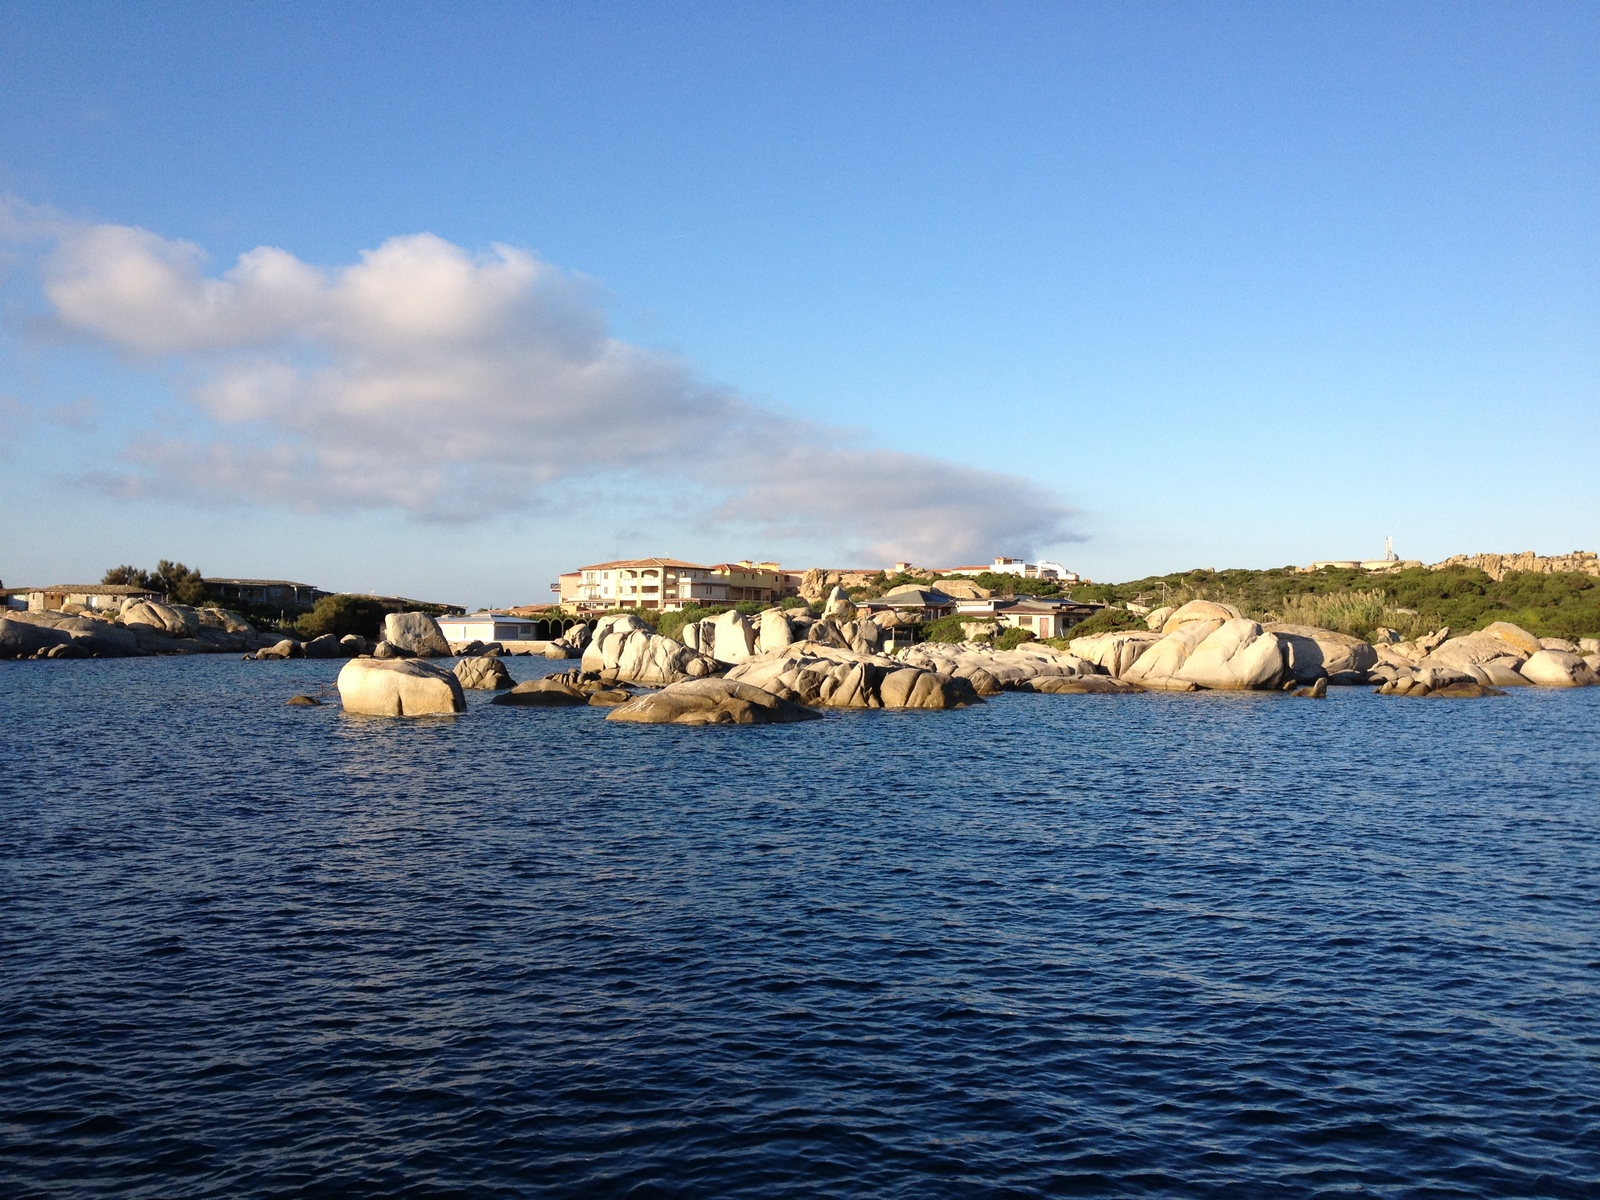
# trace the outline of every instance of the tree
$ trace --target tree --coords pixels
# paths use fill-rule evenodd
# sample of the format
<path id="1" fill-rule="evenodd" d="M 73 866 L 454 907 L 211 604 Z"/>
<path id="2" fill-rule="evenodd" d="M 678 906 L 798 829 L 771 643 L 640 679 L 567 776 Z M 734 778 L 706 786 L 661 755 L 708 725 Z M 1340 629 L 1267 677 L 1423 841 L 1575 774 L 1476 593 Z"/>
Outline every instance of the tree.
<path id="1" fill-rule="evenodd" d="M 203 577 L 199 571 L 189 569 L 182 563 L 161 559 L 154 575 L 154 583 L 174 602 L 189 605 L 203 604 L 207 599 Z"/>
<path id="2" fill-rule="evenodd" d="M 157 590 L 156 582 L 148 572 L 131 565 L 120 565 L 107 570 L 102 579 L 102 584 L 131 586 L 153 590 Z"/>
<path id="3" fill-rule="evenodd" d="M 295 623 L 296 631 L 308 638 L 332 633 L 341 637 L 351 633 L 376 640 L 383 625 L 387 610 L 382 603 L 370 597 L 345 594 L 336 594 L 318 599 L 311 612 L 301 615 Z"/>

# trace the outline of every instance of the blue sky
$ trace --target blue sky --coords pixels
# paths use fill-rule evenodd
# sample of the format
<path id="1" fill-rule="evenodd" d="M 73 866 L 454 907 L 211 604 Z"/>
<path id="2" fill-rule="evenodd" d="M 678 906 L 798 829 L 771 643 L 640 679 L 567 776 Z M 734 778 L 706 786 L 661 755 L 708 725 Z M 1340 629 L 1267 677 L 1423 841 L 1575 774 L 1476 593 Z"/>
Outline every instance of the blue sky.
<path id="1" fill-rule="evenodd" d="M 1596 547 L 1600 500 L 1594 456 L 1600 416 L 1600 8 L 1578 5 L 1200 5 L 149 6 L 7 4 L 0 39 L 0 191 L 11 198 L 0 341 L 0 469 L 8 497 L 0 574 L 10 584 L 95 576 L 111 563 L 178 556 L 212 574 L 284 575 L 326 585 L 503 604 L 539 599 L 558 570 L 609 556 L 665 552 L 705 560 L 774 555 L 795 566 L 1028 552 L 1062 559 L 1093 578 L 1377 554 L 1387 533 L 1404 556 Z M 389 244 L 370 286 L 429 305 L 442 263 L 461 274 L 461 313 L 491 312 L 498 334 L 410 352 L 401 324 L 368 338 L 361 257 Z M 258 246 L 280 250 L 298 282 L 286 292 L 240 282 L 200 326 L 190 303 Z M 165 290 L 125 286 L 130 265 L 171 267 Z M 602 397 L 569 381 L 620 370 Z"/>

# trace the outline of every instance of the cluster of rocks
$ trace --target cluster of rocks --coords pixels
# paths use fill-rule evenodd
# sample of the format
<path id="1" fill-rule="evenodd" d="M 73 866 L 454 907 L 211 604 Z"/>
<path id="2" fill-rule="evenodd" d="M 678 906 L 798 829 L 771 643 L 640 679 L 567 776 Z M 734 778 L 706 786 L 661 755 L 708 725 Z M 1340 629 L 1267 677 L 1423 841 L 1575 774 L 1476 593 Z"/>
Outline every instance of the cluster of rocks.
<path id="1" fill-rule="evenodd" d="M 465 689 L 495 690 L 497 705 L 542 707 L 607 706 L 609 721 L 688 724 L 759 724 L 807 719 L 817 708 L 955 709 L 1008 690 L 1052 694 L 1124 694 L 1141 691 L 1282 690 L 1321 699 L 1330 684 L 1379 684 L 1384 695 L 1487 696 L 1508 685 L 1583 686 L 1600 682 L 1600 643 L 1540 639 L 1502 622 L 1455 639 L 1447 629 L 1410 643 L 1391 635 L 1375 644 L 1331 631 L 1292 624 L 1258 624 L 1226 605 L 1200 600 L 1149 614 L 1149 629 L 1073 639 L 1065 651 L 1039 643 L 1004 651 L 979 643 L 917 645 L 896 656 L 874 652 L 872 634 L 848 601 L 836 594 L 820 618 L 773 608 L 751 619 L 733 611 L 687 626 L 684 642 L 663 636 L 633 614 L 602 618 L 586 644 L 578 669 L 518 685 L 493 651 L 460 659 L 453 672 L 419 659 L 435 652 L 421 613 L 387 626 L 385 643 L 412 657 L 361 657 L 340 672 L 341 695 L 350 679 L 350 710 L 391 716 L 463 712 Z"/>
<path id="2" fill-rule="evenodd" d="M 1513 625 L 1498 622 L 1480 632 L 1452 638 L 1447 628 L 1410 643 L 1382 630 L 1376 645 L 1350 636 L 1308 626 L 1252 622 L 1228 605 L 1201 600 L 1149 614 L 1150 630 L 1113 633 L 1071 640 L 1070 652 L 1114 678 L 1157 690 L 1255 690 L 1309 686 L 1323 679 L 1328 684 L 1378 684 L 1383 694 L 1460 696 L 1490 694 L 1480 689 L 1514 686 L 1585 686 L 1600 682 L 1600 642 L 1587 638 L 1580 644 L 1557 639 L 1540 639 Z"/>
<path id="3" fill-rule="evenodd" d="M 74 612 L 4 610 L 0 615 L 0 659 L 41 658 L 98 658 L 252 651 L 277 642 L 276 636 L 264 634 L 239 615 L 228 610 L 128 599 L 116 613 L 80 611 Z"/>
<path id="4" fill-rule="evenodd" d="M 1451 638 L 1448 627 L 1416 641 L 1402 641 L 1394 634 L 1376 644 L 1377 663 L 1369 673 L 1369 679 L 1379 682 L 1381 694 L 1414 696 L 1467 694 L 1472 687 L 1497 689 L 1522 686 L 1571 687 L 1600 685 L 1600 639 L 1584 639 L 1576 643 L 1564 639 L 1538 638 L 1510 622 L 1496 622 L 1479 631 Z"/>
<path id="5" fill-rule="evenodd" d="M 498 656 L 512 654 L 538 654 L 554 659 L 574 658 L 581 653 L 588 631 L 585 625 L 574 626 L 560 641 L 503 644 L 482 642 L 450 643 L 444 637 L 436 621 L 424 612 L 387 613 L 382 637 L 375 643 L 358 635 L 324 635 L 304 642 L 291 638 L 278 639 L 256 651 L 251 657 L 261 660 L 295 658 L 351 658 L 367 655 L 381 659 Z"/>
<path id="6" fill-rule="evenodd" d="M 1511 572 L 1537 573 L 1541 574 L 1574 573 L 1600 575 L 1600 555 L 1593 551 L 1575 551 L 1568 555 L 1540 556 L 1531 550 L 1517 554 L 1485 554 L 1453 556 L 1429 568 L 1435 570 L 1456 566 L 1472 567 L 1483 571 L 1493 580 L 1498 582 Z"/>

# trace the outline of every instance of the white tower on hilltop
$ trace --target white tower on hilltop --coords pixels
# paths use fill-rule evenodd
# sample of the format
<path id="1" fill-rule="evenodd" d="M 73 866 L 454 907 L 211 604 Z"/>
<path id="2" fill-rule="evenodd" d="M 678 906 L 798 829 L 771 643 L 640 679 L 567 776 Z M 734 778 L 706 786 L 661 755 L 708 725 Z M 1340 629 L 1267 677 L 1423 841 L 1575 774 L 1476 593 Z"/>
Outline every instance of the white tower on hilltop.
<path id="1" fill-rule="evenodd" d="M 1384 558 L 1386 562 L 1394 562 L 1398 561 L 1398 557 L 1393 548 L 1392 539 L 1392 535 L 1386 535 L 1385 540 L 1385 553 Z"/>

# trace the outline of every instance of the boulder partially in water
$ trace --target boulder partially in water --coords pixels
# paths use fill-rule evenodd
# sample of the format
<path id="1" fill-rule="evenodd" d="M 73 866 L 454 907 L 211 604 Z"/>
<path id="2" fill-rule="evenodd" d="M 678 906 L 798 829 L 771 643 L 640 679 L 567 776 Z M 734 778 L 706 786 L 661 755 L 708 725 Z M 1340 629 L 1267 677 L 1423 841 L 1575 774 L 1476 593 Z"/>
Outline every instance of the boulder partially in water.
<path id="1" fill-rule="evenodd" d="M 1076 655 L 1043 645 L 1018 647 L 1011 650 L 943 643 L 922 643 L 909 649 L 895 660 L 907 665 L 969 680 L 980 695 L 991 694 L 1005 688 L 1020 688 L 1030 681 L 1047 676 L 1074 677 L 1097 673 L 1094 665 Z"/>
<path id="2" fill-rule="evenodd" d="M 1278 688 L 1284 681 L 1286 670 L 1284 650 L 1278 639 L 1251 620 L 1241 617 L 1228 620 L 1206 637 L 1186 658 L 1176 677 L 1210 690 L 1261 690 Z"/>
<path id="3" fill-rule="evenodd" d="M 818 714 L 757 687 L 722 678 L 685 680 L 671 685 L 660 691 L 635 698 L 613 709 L 607 716 L 608 721 L 694 725 L 740 724 L 745 725 L 794 722 L 819 718 Z"/>
<path id="4" fill-rule="evenodd" d="M 1334 684 L 1366 682 L 1368 674 L 1379 663 L 1379 653 L 1376 647 L 1362 639 L 1313 626 L 1269 622 L 1263 629 L 1277 638 L 1284 649 L 1289 670 L 1298 683 L 1309 684 L 1325 677 Z"/>
<path id="5" fill-rule="evenodd" d="M 802 705 L 847 708 L 956 708 L 981 702 L 981 698 L 969 680 L 912 666 L 885 656 L 868 655 L 807 641 L 794 643 L 777 654 L 756 658 L 729 671 L 727 679 L 755 686 L 776 696 Z"/>
<path id="6" fill-rule="evenodd" d="M 1577 655 L 1562 651 L 1541 649 L 1529 657 L 1521 666 L 1520 673 L 1530 682 L 1536 685 L 1550 687 L 1578 687 L 1600 685 L 1600 678 L 1588 663 Z"/>
<path id="7" fill-rule="evenodd" d="M 1032 679 L 1018 689 L 1037 693 L 1053 695 L 1072 694 L 1137 694 L 1145 690 L 1137 685 L 1106 675 L 1090 674 L 1081 676 L 1043 676 Z"/>
<path id="8" fill-rule="evenodd" d="M 465 658 L 456 664 L 454 673 L 464 689 L 479 690 L 501 690 L 514 688 L 516 684 L 501 660 L 497 656 L 486 655 L 478 657 Z"/>
<path id="9" fill-rule="evenodd" d="M 571 683 L 556 678 L 545 678 L 525 682 L 517 685 L 509 691 L 503 691 L 493 699 L 492 704 L 506 706 L 553 707 L 587 705 L 589 696 Z"/>
<path id="10" fill-rule="evenodd" d="M 336 681 L 345 712 L 363 715 L 412 717 L 455 714 L 464 711 L 466 706 L 462 688 L 454 674 L 430 663 L 413 659 L 386 660 L 370 658 L 351 659 L 342 669 Z"/>

